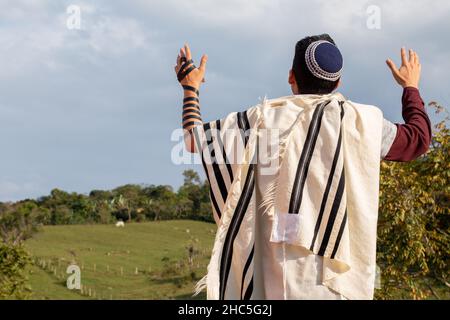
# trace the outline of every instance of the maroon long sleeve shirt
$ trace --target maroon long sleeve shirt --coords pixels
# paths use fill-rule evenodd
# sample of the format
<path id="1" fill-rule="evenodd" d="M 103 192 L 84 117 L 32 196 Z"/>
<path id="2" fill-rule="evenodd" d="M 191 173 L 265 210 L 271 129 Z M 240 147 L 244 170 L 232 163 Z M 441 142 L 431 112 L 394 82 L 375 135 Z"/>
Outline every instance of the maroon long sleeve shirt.
<path id="1" fill-rule="evenodd" d="M 402 100 L 402 114 L 405 124 L 396 124 L 397 128 L 397 133 L 392 145 L 388 153 L 384 159 L 390 161 L 395 161 L 404 162 L 413 160 L 427 152 L 430 146 L 432 134 L 431 127 L 431 123 L 425 109 L 424 103 L 417 88 L 408 87 L 404 89 Z"/>

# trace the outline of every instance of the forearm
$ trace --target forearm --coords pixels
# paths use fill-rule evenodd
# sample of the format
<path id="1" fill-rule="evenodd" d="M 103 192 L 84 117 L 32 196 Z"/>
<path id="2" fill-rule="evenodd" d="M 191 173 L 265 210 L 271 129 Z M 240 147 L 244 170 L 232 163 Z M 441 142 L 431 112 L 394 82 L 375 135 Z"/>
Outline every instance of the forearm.
<path id="1" fill-rule="evenodd" d="M 427 151 L 431 142 L 431 124 L 425 109 L 424 103 L 420 96 L 419 89 L 408 87 L 404 89 L 402 100 L 402 114 L 405 124 L 397 124 L 397 135 L 385 159 L 391 161 L 410 161 L 415 159 Z"/>
<path id="2" fill-rule="evenodd" d="M 186 149 L 190 152 L 195 153 L 196 151 L 194 140 L 194 138 L 192 134 L 192 130 L 195 126 L 200 125 L 203 123 L 201 115 L 200 108 L 199 94 L 198 90 L 192 87 L 188 86 L 183 86 L 184 92 L 183 104 L 182 121 L 182 125 L 184 130 L 184 134 Z"/>

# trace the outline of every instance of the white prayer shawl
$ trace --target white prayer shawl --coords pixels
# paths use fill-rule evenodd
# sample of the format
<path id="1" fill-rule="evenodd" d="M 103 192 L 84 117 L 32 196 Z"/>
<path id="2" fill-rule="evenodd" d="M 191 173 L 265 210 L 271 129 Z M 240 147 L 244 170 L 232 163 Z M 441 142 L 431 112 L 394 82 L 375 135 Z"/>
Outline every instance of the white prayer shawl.
<path id="1" fill-rule="evenodd" d="M 372 299 L 375 279 L 376 231 L 378 210 L 379 166 L 383 118 L 381 111 L 375 107 L 355 105 L 337 93 L 328 95 L 297 95 L 264 102 L 243 112 L 231 114 L 224 119 L 198 126 L 193 130 L 198 150 L 202 150 L 201 155 L 206 175 L 211 187 L 210 194 L 215 219 L 218 227 L 207 275 L 198 285 L 197 292 L 207 285 L 207 299 L 252 299 L 254 285 L 254 264 L 255 232 L 255 214 L 261 206 L 274 213 L 271 241 L 304 247 L 314 254 L 323 257 L 322 281 L 324 285 L 349 299 Z M 297 120 L 280 142 L 278 174 L 266 191 L 262 203 L 256 203 L 255 180 L 260 133 L 265 127 L 263 108 L 275 107 L 287 103 L 295 104 L 300 110 Z M 240 130 L 247 131 L 247 135 L 236 133 Z"/>

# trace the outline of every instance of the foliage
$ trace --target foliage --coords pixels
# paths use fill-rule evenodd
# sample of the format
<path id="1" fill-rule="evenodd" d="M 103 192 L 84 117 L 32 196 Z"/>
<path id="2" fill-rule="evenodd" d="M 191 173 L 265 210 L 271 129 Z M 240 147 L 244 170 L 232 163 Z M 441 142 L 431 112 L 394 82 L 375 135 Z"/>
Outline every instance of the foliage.
<path id="1" fill-rule="evenodd" d="M 24 274 L 26 266 L 30 263 L 30 258 L 28 254 L 24 249 L 22 245 L 7 245 L 0 242 L 0 299 L 8 298 L 23 299 L 29 297 L 30 290 L 27 285 L 27 279 Z"/>
<path id="2" fill-rule="evenodd" d="M 450 218 L 449 214 L 450 194 L 449 180 L 450 176 L 449 130 L 446 126 L 448 115 L 444 120 L 435 126 L 432 144 L 429 152 L 418 160 L 407 163 L 382 163 L 381 170 L 381 180 L 380 211 L 378 231 L 378 264 L 382 271 L 383 287 L 377 294 L 378 298 L 392 298 L 395 292 L 400 288 L 404 288 L 409 294 L 409 298 L 422 299 L 434 293 L 420 284 L 425 277 L 440 281 L 443 286 L 448 285 L 448 262 L 450 255 Z M 446 111 L 436 103 L 430 103 L 441 114 Z"/>
<path id="3" fill-rule="evenodd" d="M 12 230 L 30 229 L 19 234 L 28 236 L 34 232 L 37 224 L 52 225 L 94 224 L 99 223 L 107 224 L 118 220 L 139 222 L 178 219 L 188 219 L 214 222 L 211 213 L 209 199 L 209 187 L 207 182 L 201 182 L 200 178 L 196 172 L 192 170 L 184 171 L 185 181 L 178 191 L 174 192 L 173 187 L 162 185 L 124 185 L 110 191 L 94 190 L 87 195 L 76 193 L 70 193 L 57 189 L 52 190 L 50 195 L 42 197 L 36 200 L 27 200 L 15 203 L 0 203 L 0 236 L 5 237 L 6 233 L 9 237 L 15 237 Z"/>
<path id="4" fill-rule="evenodd" d="M 0 205 L 0 242 L 13 244 L 16 245 L 28 238 L 36 231 L 39 226 L 49 221 L 49 213 L 47 209 L 39 207 L 35 201 L 26 200 L 15 204 L 5 203 Z"/>

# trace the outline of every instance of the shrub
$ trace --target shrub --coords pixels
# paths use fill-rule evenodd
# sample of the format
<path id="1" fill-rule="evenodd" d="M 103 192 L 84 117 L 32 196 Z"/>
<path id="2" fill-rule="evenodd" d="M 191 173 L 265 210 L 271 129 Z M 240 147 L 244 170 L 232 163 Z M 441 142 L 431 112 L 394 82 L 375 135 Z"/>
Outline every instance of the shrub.
<path id="1" fill-rule="evenodd" d="M 22 245 L 7 245 L 3 243 L 0 243 L 0 299 L 23 299 L 28 297 L 30 293 L 30 290 L 26 284 L 27 280 L 24 274 L 26 268 L 30 262 L 30 258 L 28 254 L 24 249 Z"/>
<path id="2" fill-rule="evenodd" d="M 448 284 L 446 278 L 449 273 L 448 264 L 450 253 L 450 240 L 449 233 L 450 217 L 449 213 L 450 193 L 450 187 L 449 183 L 450 173 L 449 130 L 446 126 L 448 115 L 444 120 L 436 125 L 431 148 L 426 155 L 415 161 L 408 163 L 389 163 L 383 162 L 381 167 L 380 202 L 380 212 L 378 228 L 378 263 L 382 271 L 382 289 L 377 294 L 378 298 L 391 298 L 399 288 L 405 289 L 409 297 L 415 299 L 425 298 L 430 294 L 429 290 L 423 289 L 423 282 L 425 278 L 430 278 L 443 284 Z M 431 103 L 439 113 L 445 112 L 444 108 L 435 103 Z"/>

